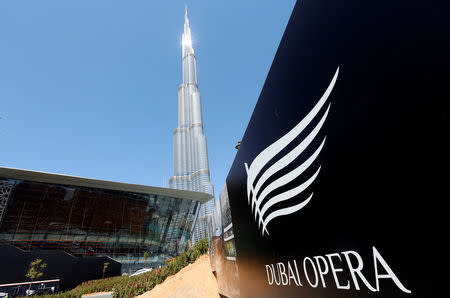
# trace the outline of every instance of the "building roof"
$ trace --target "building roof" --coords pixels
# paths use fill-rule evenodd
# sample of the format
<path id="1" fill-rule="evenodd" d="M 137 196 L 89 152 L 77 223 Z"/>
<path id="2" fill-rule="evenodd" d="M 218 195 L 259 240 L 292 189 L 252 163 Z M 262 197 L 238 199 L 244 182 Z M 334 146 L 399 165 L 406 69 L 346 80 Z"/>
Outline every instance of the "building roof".
<path id="1" fill-rule="evenodd" d="M 28 181 L 36 182 L 57 184 L 95 188 L 113 190 L 139 193 L 148 194 L 152 194 L 198 201 L 203 203 L 213 198 L 210 194 L 176 189 L 149 186 L 101 180 L 58 174 L 41 172 L 19 169 L 0 167 L 0 178 L 5 178 Z"/>

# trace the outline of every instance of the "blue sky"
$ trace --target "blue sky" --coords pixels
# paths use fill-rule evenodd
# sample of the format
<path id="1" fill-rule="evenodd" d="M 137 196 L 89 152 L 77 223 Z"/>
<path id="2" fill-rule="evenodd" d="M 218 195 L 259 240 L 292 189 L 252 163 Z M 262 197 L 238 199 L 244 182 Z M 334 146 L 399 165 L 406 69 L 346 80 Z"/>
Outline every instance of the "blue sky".
<path id="1" fill-rule="evenodd" d="M 0 166 L 10 167 L 156 186 L 165 185 L 173 171 L 173 145 L 172 134 L 177 124 L 177 89 L 181 81 L 181 37 L 183 29 L 185 3 L 187 2 L 195 52 L 198 60 L 199 89 L 202 97 L 204 125 L 208 143 L 211 177 L 218 197 L 236 152 L 234 147 L 244 132 L 262 87 L 295 2 L 291 0 L 213 1 L 114 1 L 108 0 L 84 1 L 26 1 L 4 0 L 0 2 L 0 118 Z"/>

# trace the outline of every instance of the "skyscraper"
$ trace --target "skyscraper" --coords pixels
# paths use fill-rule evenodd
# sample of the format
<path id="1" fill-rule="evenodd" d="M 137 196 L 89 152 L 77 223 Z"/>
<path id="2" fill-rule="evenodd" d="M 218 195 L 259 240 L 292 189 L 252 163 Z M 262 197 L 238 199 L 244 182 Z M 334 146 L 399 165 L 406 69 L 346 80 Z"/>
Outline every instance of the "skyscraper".
<path id="1" fill-rule="evenodd" d="M 192 45 L 191 32 L 186 8 L 185 17 L 184 32 L 182 36 L 182 59 L 183 81 L 178 90 L 178 126 L 174 132 L 174 175 L 170 177 L 169 184 L 171 188 L 182 189 L 203 192 L 214 195 L 213 185 L 210 180 L 210 176 L 206 138 L 203 129 L 202 115 L 200 94 L 198 88 L 196 58 Z M 214 207 L 214 199 L 200 205 L 194 229 L 192 235 L 192 244 L 207 236 L 207 224 L 208 218 L 212 215 Z"/>

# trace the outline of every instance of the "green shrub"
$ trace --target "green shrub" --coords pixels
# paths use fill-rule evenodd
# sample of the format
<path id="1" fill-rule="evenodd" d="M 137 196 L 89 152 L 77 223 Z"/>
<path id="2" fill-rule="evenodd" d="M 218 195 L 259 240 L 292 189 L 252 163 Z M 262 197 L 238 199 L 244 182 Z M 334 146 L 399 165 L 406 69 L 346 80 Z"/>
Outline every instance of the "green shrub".
<path id="1" fill-rule="evenodd" d="M 173 275 L 180 271 L 184 267 L 196 261 L 198 257 L 204 254 L 208 251 L 208 243 L 207 239 L 203 239 L 195 244 L 194 247 L 174 258 L 166 260 L 166 265 L 162 268 L 153 270 L 150 272 L 136 276 L 121 276 L 113 277 L 97 280 L 86 281 L 72 290 L 52 295 L 46 295 L 40 297 L 56 298 L 71 298 L 80 297 L 85 294 L 100 292 L 113 291 L 113 297 L 134 297 L 144 293 L 152 289 L 157 285 L 163 282 L 168 276 Z"/>

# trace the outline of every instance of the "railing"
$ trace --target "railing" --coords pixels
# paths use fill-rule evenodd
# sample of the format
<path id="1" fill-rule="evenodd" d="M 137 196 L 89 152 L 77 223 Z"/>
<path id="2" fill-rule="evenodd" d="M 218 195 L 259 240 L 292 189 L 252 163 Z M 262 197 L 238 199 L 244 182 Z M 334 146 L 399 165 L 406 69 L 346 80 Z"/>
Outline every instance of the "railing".
<path id="1" fill-rule="evenodd" d="M 12 297 L 19 296 L 25 296 L 32 293 L 37 294 L 54 293 L 58 291 L 58 288 L 60 279 L 54 279 L 50 280 L 45 280 L 24 282 L 3 284 L 0 284 L 0 293 L 6 293 Z"/>

